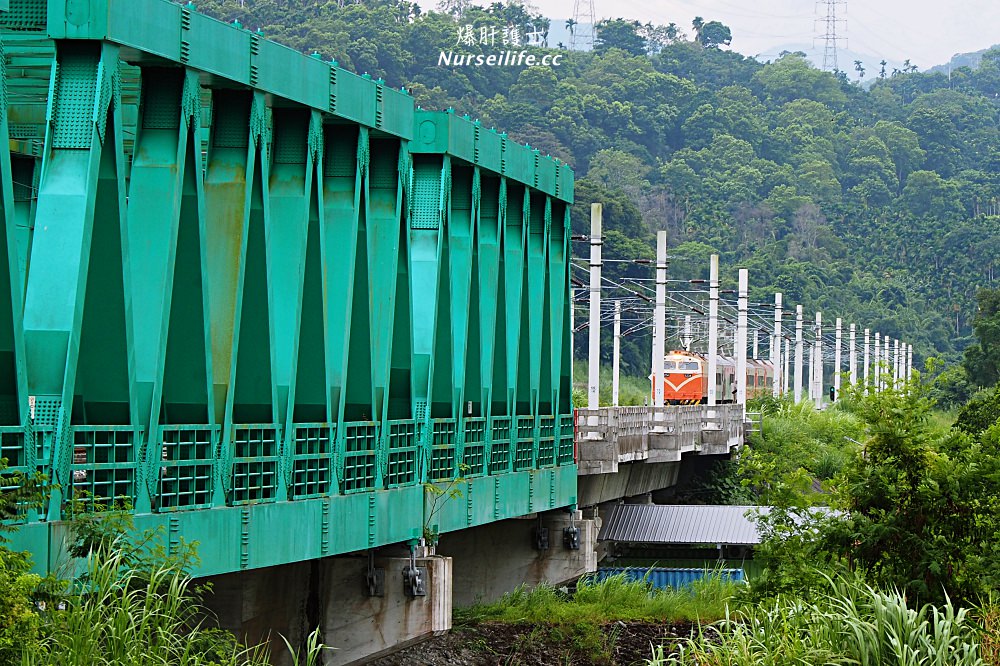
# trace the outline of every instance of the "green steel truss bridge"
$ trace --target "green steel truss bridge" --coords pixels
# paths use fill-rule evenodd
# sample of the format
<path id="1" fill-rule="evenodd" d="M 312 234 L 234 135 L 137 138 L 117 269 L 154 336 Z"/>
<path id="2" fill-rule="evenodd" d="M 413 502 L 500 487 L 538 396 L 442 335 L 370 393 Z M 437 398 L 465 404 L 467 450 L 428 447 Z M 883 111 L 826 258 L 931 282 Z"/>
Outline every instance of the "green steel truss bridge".
<path id="1" fill-rule="evenodd" d="M 260 568 L 416 539 L 428 528 L 447 532 L 576 503 L 577 483 L 570 398 L 569 215 L 574 179 L 570 168 L 465 117 L 416 109 L 406 92 L 300 53 L 166 0 L 0 0 L 4 113 L 0 113 L 0 191 L 5 233 L 0 238 L 0 453 L 13 471 L 46 473 L 53 488 L 43 510 L 25 510 L 14 546 L 31 550 L 41 570 L 58 566 L 69 513 L 89 503 L 132 506 L 138 528 L 162 528 L 167 546 L 198 540 L 201 575 Z M 460 476 L 461 497 L 432 506 L 424 483 L 446 486 Z"/>

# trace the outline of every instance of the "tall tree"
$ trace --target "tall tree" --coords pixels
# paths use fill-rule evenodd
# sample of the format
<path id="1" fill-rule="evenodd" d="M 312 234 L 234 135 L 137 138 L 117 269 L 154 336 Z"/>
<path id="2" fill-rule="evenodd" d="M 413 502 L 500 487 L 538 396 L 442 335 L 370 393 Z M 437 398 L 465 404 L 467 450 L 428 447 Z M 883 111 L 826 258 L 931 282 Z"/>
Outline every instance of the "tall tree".
<path id="1" fill-rule="evenodd" d="M 979 289 L 976 294 L 978 309 L 973 321 L 973 328 L 977 341 L 965 351 L 964 365 L 971 381 L 981 386 L 994 386 L 1000 379 L 1000 289 Z"/>

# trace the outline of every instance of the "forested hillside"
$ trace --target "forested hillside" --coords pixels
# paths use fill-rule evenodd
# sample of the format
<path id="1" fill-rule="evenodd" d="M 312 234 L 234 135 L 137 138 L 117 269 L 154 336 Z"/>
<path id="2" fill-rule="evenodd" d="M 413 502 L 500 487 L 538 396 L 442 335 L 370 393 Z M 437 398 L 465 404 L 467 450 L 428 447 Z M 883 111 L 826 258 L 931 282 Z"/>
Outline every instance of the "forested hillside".
<path id="1" fill-rule="evenodd" d="M 266 32 L 267 36 L 410 89 L 419 105 L 467 113 L 575 166 L 578 178 L 574 225 L 584 233 L 590 201 L 605 202 L 606 254 L 627 259 L 652 255 L 651 239 L 658 228 L 669 231 L 672 278 L 706 277 L 709 253 L 720 252 L 726 282 L 735 282 L 736 265 L 750 268 L 753 301 L 768 301 L 781 290 L 788 305 L 800 304 L 915 343 L 918 362 L 932 353 L 955 359 L 970 340 L 976 289 L 993 283 L 995 258 L 1000 256 L 1000 148 L 997 95 L 1000 90 L 1000 49 L 986 52 L 978 69 L 959 68 L 950 74 L 868 72 L 869 89 L 811 67 L 799 53 L 764 64 L 725 49 L 730 30 L 716 21 L 677 15 L 676 25 L 654 26 L 619 20 L 602 22 L 594 52 L 567 51 L 560 43 L 529 48 L 533 52 L 563 53 L 557 67 L 449 66 L 438 64 L 441 51 L 490 54 L 504 51 L 500 36 L 505 26 L 547 35 L 549 21 L 517 6 L 496 4 L 483 9 L 452 0 L 446 13 L 396 0 L 370 0 L 342 7 L 328 0 L 200 0 L 198 10 Z M 624 363 L 640 375 L 648 365 L 648 344 L 636 336 L 623 352 Z M 496 28 L 494 44 L 460 44 L 459 29 L 470 24 L 478 37 L 483 28 Z M 609 277 L 648 276 L 649 266 L 617 263 L 604 267 Z"/>

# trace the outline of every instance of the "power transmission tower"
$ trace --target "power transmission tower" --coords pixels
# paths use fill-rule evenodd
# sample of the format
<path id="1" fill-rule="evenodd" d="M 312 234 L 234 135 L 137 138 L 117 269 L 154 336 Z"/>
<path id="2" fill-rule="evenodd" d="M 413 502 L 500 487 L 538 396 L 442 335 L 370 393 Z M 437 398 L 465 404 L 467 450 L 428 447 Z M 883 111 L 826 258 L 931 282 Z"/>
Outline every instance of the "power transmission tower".
<path id="1" fill-rule="evenodd" d="M 591 50 L 594 46 L 595 36 L 596 14 L 594 0 L 574 0 L 574 5 L 571 28 L 570 45 L 570 50 Z"/>
<path id="2" fill-rule="evenodd" d="M 817 0 L 817 10 L 821 7 L 825 8 L 825 15 L 815 20 L 817 23 L 822 22 L 825 28 L 824 33 L 816 38 L 824 41 L 823 64 L 823 69 L 827 71 L 839 72 L 838 61 L 838 47 L 843 43 L 846 47 L 846 38 L 838 36 L 838 26 L 842 27 L 841 33 L 846 30 L 846 19 L 836 17 L 838 4 L 846 9 L 847 0 Z"/>

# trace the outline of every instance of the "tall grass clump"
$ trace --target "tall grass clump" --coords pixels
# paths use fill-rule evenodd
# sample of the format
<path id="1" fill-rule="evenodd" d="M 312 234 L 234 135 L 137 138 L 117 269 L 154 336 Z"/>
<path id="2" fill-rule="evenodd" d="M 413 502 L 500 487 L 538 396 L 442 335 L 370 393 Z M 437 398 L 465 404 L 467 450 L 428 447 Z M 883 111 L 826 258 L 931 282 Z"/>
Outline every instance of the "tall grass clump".
<path id="1" fill-rule="evenodd" d="M 190 578 L 181 571 L 168 565 L 156 566 L 144 571 L 129 568 L 122 551 L 95 551 L 87 560 L 85 573 L 57 597 L 53 597 L 42 612 L 43 637 L 35 648 L 22 653 L 22 666 L 90 666 L 96 664 L 139 666 L 264 666 L 271 663 L 267 646 L 241 646 L 229 632 L 209 627 Z M 314 633 L 304 654 L 293 654 L 295 663 L 316 664 L 323 648 Z"/>
<path id="2" fill-rule="evenodd" d="M 588 623 L 599 625 L 619 621 L 713 622 L 725 616 L 727 606 L 736 595 L 740 584 L 724 580 L 716 576 L 708 576 L 683 589 L 661 589 L 652 587 L 647 580 L 630 580 L 623 573 L 600 580 L 585 578 L 578 583 L 575 594 L 569 595 L 544 584 L 531 588 L 520 586 L 494 603 L 476 606 L 456 611 L 456 620 L 466 624 L 487 621 L 521 624 L 567 624 Z"/>
<path id="3" fill-rule="evenodd" d="M 714 624 L 702 627 L 697 636 L 679 646 L 676 653 L 668 656 L 662 647 L 655 649 L 650 666 L 675 666 L 816 664 L 870 666 L 985 666 L 979 643 L 979 629 L 964 609 L 956 608 L 948 598 L 940 605 L 925 605 L 915 609 L 908 606 L 906 598 L 898 591 L 881 591 L 869 585 L 858 575 L 827 580 L 826 588 L 815 593 L 808 601 L 797 597 L 779 597 L 765 604 L 747 607 Z"/>

